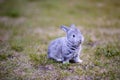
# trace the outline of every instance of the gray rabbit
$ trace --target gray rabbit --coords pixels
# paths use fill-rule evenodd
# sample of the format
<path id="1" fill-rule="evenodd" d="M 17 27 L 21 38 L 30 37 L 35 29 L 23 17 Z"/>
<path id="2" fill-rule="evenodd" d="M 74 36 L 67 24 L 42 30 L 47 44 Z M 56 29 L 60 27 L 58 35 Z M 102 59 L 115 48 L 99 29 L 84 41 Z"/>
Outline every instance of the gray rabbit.
<path id="1" fill-rule="evenodd" d="M 51 42 L 48 47 L 48 58 L 53 59 L 57 61 L 59 61 L 63 63 L 69 63 L 70 60 L 71 62 L 71 60 L 75 62 L 82 63 L 82 61 L 79 57 L 79 55 L 81 51 L 81 45 L 84 40 L 84 38 L 80 31 L 78 31 L 80 30 L 76 28 L 74 24 L 73 24 L 69 27 L 67 27 L 63 25 L 61 27 L 62 30 L 66 32 L 66 36 L 64 37 L 58 38 L 52 41 Z"/>

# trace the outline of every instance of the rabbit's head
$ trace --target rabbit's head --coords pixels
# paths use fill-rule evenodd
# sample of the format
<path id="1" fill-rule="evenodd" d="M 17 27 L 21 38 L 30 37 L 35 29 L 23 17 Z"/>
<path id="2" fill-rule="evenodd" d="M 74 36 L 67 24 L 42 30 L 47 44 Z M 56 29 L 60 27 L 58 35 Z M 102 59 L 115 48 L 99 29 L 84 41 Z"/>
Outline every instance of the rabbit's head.
<path id="1" fill-rule="evenodd" d="M 67 35 L 68 36 L 66 36 L 68 41 L 72 43 L 72 45 L 77 46 L 78 46 L 84 41 L 84 37 L 83 36 L 79 30 L 79 29 L 76 28 L 74 24 L 73 24 L 71 25 L 69 26 L 71 27 L 67 27 L 63 25 L 62 24 L 61 29 L 65 31 Z"/>

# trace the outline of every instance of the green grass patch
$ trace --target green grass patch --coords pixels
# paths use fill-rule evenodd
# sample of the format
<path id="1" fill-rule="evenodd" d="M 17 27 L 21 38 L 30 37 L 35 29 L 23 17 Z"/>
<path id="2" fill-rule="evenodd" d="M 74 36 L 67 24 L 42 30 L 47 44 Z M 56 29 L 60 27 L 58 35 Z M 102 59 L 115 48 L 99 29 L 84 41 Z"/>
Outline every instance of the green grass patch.
<path id="1" fill-rule="evenodd" d="M 7 58 L 9 56 L 4 53 L 3 53 L 1 54 L 0 55 L 0 60 L 6 60 Z"/>
<path id="2" fill-rule="evenodd" d="M 20 5 L 23 6 L 21 5 L 25 2 L 21 0 L 9 0 L 7 1 L 3 1 L 3 3 L 1 3 L 0 8 L 1 9 L 0 14 L 1 16 L 5 16 L 13 18 L 16 18 L 21 16 L 21 9 Z"/>
<path id="3" fill-rule="evenodd" d="M 23 44 L 22 46 L 21 40 L 17 40 L 13 42 L 11 42 L 11 49 L 18 52 L 22 52 L 24 49 Z"/>
<path id="4" fill-rule="evenodd" d="M 65 63 L 67 64 L 61 64 L 60 67 L 61 69 L 65 70 L 69 68 L 70 67 L 70 63 Z"/>
<path id="5" fill-rule="evenodd" d="M 56 79 L 61 80 L 71 75 L 70 74 L 69 72 L 62 71 L 59 73 L 59 77 Z"/>
<path id="6" fill-rule="evenodd" d="M 54 64 L 56 62 L 54 60 L 50 59 L 48 59 L 46 54 L 40 54 L 32 53 L 30 54 L 29 55 L 29 56 L 34 65 L 35 66 L 44 65 L 44 66 L 48 64 Z"/>
<path id="7" fill-rule="evenodd" d="M 104 55 L 106 57 L 111 57 L 120 55 L 120 53 L 119 46 L 115 45 L 107 44 L 108 45 L 97 47 L 97 48 L 95 52 L 97 56 L 98 55 L 99 56 L 100 55 Z"/>
<path id="8" fill-rule="evenodd" d="M 22 46 L 16 45 L 12 45 L 11 48 L 12 49 L 18 52 L 22 52 L 24 50 Z"/>
<path id="9" fill-rule="evenodd" d="M 38 64 L 45 65 L 47 60 L 45 54 L 41 54 L 31 53 L 29 56 L 32 61 L 36 64 Z"/>
<path id="10" fill-rule="evenodd" d="M 7 60 L 9 58 L 13 57 L 13 52 L 11 51 L 7 51 L 0 53 L 0 61 Z"/>
<path id="11" fill-rule="evenodd" d="M 72 64 L 67 63 L 65 64 L 64 64 L 60 62 L 58 62 L 52 59 L 48 59 L 47 56 L 47 54 L 39 54 L 33 53 L 35 54 L 30 53 L 32 54 L 29 54 L 29 56 L 34 65 L 35 67 L 36 65 L 36 67 L 40 65 L 45 65 L 43 66 L 47 65 L 52 64 L 57 68 L 62 69 L 60 70 L 65 70 L 69 69 L 69 68 Z"/>
<path id="12" fill-rule="evenodd" d="M 7 16 L 14 18 L 16 18 L 20 16 L 20 12 L 16 9 L 10 9 L 12 10 L 8 10 L 5 14 Z"/>

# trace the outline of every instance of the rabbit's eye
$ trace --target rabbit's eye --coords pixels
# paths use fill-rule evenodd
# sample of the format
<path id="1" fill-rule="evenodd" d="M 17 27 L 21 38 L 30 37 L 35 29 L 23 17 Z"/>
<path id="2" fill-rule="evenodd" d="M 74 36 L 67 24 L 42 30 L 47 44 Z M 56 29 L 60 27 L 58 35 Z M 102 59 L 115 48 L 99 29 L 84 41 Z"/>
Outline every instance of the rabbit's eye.
<path id="1" fill-rule="evenodd" d="M 75 37 L 75 35 L 72 36 Z"/>

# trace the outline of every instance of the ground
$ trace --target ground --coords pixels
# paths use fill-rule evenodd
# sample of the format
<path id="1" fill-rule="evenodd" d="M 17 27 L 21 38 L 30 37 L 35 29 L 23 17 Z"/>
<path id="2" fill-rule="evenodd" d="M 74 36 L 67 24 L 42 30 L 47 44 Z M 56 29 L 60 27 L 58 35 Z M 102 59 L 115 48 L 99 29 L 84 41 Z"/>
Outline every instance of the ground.
<path id="1" fill-rule="evenodd" d="M 0 76 L 1 80 L 120 80 L 120 43 L 120 1 L 116 0 L 59 0 L 0 0 Z M 68 26 L 74 23 L 78 27 L 86 39 L 82 45 L 83 47 L 80 57 L 83 61 L 81 64 L 77 63 L 64 64 L 57 62 L 53 60 L 47 59 L 47 48 L 50 41 L 54 39 L 65 35 L 64 31 L 60 30 L 60 25 L 64 25 Z"/>

